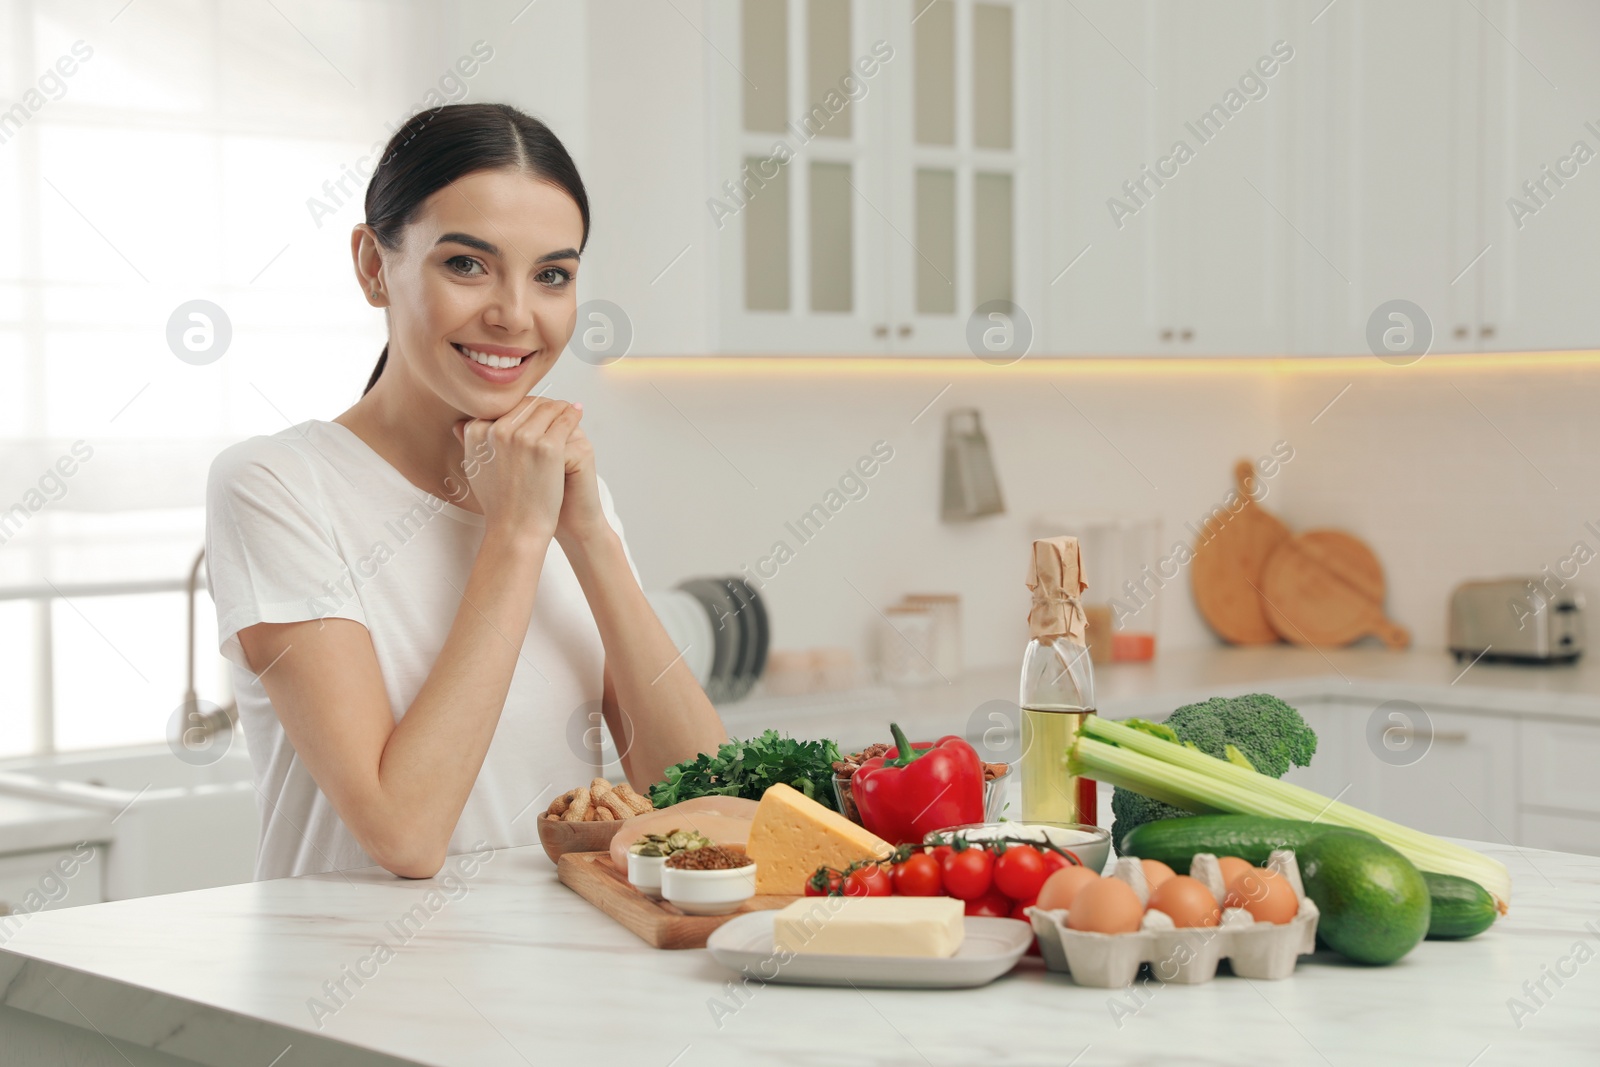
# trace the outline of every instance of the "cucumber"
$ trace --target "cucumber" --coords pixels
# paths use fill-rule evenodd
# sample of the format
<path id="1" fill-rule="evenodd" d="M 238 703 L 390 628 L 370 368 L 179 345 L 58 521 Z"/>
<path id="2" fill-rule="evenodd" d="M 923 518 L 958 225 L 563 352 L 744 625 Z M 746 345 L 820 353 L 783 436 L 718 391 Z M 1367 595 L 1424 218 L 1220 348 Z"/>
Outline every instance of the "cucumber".
<path id="1" fill-rule="evenodd" d="M 1223 814 L 1177 817 L 1145 823 L 1124 835 L 1118 849 L 1119 854 L 1159 860 L 1180 873 L 1188 870 L 1192 858 L 1196 853 L 1207 852 L 1220 856 L 1236 856 L 1256 866 L 1265 865 L 1273 849 L 1292 849 L 1298 852 L 1313 840 L 1332 831 L 1361 836 L 1376 841 L 1376 837 L 1365 832 L 1308 821 L 1256 816 Z"/>
<path id="2" fill-rule="evenodd" d="M 1489 928 L 1499 915 L 1493 896 L 1478 883 L 1458 876 L 1422 872 L 1431 898 L 1431 916 L 1426 938 L 1446 940 L 1470 938 Z"/>
<path id="3" fill-rule="evenodd" d="M 1317 934 L 1330 948 L 1359 963 L 1379 965 L 1391 964 L 1409 953 L 1428 933 L 1431 917 L 1431 896 L 1421 872 L 1401 853 L 1373 837 L 1331 831 L 1316 837 L 1296 853 L 1306 892 L 1320 912 Z"/>

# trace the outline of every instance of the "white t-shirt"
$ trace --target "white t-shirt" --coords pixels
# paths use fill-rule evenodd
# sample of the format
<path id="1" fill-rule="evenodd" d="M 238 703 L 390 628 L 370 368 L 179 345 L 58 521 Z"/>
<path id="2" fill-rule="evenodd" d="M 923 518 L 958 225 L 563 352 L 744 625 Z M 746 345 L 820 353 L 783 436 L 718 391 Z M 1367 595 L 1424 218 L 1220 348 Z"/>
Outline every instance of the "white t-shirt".
<path id="1" fill-rule="evenodd" d="M 233 665 L 233 687 L 254 773 L 262 829 L 254 877 L 262 879 L 373 865 L 291 745 L 261 683 L 244 655 L 236 632 L 258 622 L 279 623 L 337 616 L 361 622 L 370 633 L 396 722 L 418 694 L 446 640 L 483 537 L 485 518 L 416 487 L 345 425 L 329 421 L 310 420 L 275 434 L 249 438 L 224 449 L 211 464 L 207 492 L 206 573 L 218 616 L 220 651 Z M 449 853 L 536 843 L 538 818 L 550 798 L 597 775 L 590 732 L 599 722 L 605 656 L 597 627 L 570 563 L 557 543 L 551 542 L 541 571 L 532 617 L 490 747 L 449 844 Z M 605 517 L 621 535 L 608 487 L 598 483 Z"/>

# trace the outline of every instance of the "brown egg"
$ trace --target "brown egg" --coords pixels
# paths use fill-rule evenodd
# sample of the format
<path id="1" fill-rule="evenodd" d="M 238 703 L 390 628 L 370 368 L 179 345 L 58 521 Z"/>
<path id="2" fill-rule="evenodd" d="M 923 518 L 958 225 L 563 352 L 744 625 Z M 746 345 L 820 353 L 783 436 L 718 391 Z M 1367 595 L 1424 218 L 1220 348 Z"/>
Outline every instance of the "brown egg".
<path id="1" fill-rule="evenodd" d="M 1241 858 L 1229 856 L 1219 856 L 1218 861 L 1221 877 L 1221 882 L 1224 887 L 1230 886 L 1235 878 L 1254 869 L 1253 865 Z"/>
<path id="2" fill-rule="evenodd" d="M 1147 886 L 1152 891 L 1167 880 L 1175 876 L 1173 869 L 1161 861 L 1152 859 L 1141 859 L 1140 863 L 1146 880 Z"/>
<path id="3" fill-rule="evenodd" d="M 1224 902 L 1224 907 L 1240 907 L 1248 911 L 1256 921 L 1283 924 L 1291 921 L 1298 912 L 1299 902 L 1291 883 L 1275 871 L 1263 868 L 1252 868 L 1230 882 Z"/>
<path id="4" fill-rule="evenodd" d="M 1068 866 L 1051 874 L 1042 885 L 1036 901 L 1036 906 L 1045 910 L 1070 909 L 1075 896 L 1083 886 L 1098 880 L 1100 876 L 1087 868 L 1080 866 Z"/>
<path id="5" fill-rule="evenodd" d="M 1176 927 L 1209 927 L 1219 925 L 1220 913 L 1215 897 L 1203 883 L 1192 877 L 1174 875 L 1151 892 L 1148 908 L 1161 911 L 1168 915 Z"/>
<path id="6" fill-rule="evenodd" d="M 1067 918 L 1067 926 L 1075 930 L 1111 934 L 1136 932 L 1140 927 L 1143 911 L 1138 896 L 1128 884 L 1117 878 L 1107 877 L 1097 879 L 1081 888 L 1075 897 Z"/>

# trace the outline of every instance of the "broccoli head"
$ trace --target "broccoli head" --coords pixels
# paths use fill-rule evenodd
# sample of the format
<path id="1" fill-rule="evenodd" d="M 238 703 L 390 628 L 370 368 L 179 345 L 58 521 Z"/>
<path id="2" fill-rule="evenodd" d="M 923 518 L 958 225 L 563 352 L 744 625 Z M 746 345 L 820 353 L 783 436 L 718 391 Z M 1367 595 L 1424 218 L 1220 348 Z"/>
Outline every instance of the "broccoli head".
<path id="1" fill-rule="evenodd" d="M 1179 739 L 1210 755 L 1238 763 L 1240 755 L 1260 773 L 1279 778 L 1293 765 L 1308 766 L 1316 750 L 1317 737 L 1295 708 L 1269 694 L 1250 694 L 1231 698 L 1216 698 L 1178 708 L 1164 722 Z M 1119 786 L 1113 793 L 1113 841 L 1120 843 L 1124 835 L 1142 823 L 1191 814 Z"/>
<path id="2" fill-rule="evenodd" d="M 1274 696 L 1258 693 L 1229 698 L 1215 698 L 1176 709 L 1166 721 L 1182 741 L 1189 742 L 1212 756 L 1226 758 L 1225 745 L 1234 744 L 1258 772 L 1280 779 L 1293 765 L 1308 766 L 1317 748 L 1317 737 L 1295 708 Z"/>

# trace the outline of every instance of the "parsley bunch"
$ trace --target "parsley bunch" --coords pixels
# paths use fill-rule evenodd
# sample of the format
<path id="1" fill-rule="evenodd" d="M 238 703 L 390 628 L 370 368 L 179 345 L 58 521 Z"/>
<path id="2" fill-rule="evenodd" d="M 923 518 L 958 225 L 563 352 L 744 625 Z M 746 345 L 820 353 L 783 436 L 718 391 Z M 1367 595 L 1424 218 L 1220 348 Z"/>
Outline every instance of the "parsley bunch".
<path id="1" fill-rule="evenodd" d="M 758 800 L 769 786 L 783 782 L 830 809 L 838 810 L 832 787 L 833 763 L 843 758 L 836 742 L 829 740 L 804 741 L 782 736 L 772 728 L 750 740 L 731 740 L 721 746 L 715 756 L 702 753 L 695 758 L 667 768 L 664 780 L 651 786 L 650 799 L 657 809 L 696 797 L 722 795 Z"/>

